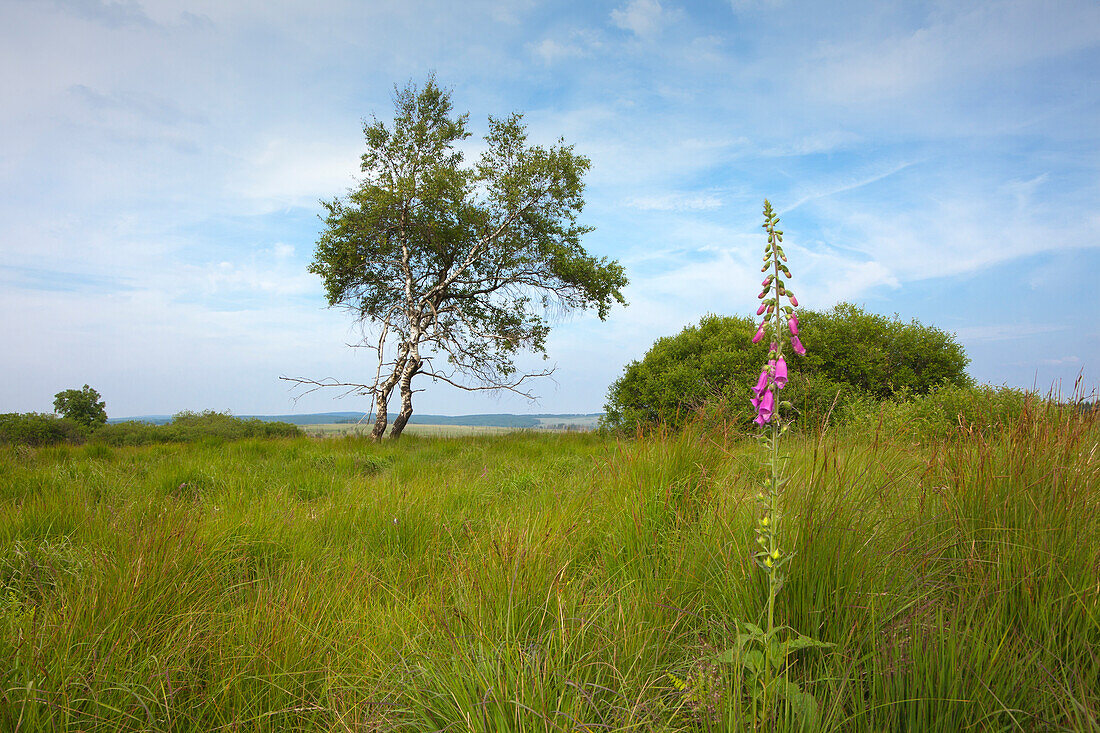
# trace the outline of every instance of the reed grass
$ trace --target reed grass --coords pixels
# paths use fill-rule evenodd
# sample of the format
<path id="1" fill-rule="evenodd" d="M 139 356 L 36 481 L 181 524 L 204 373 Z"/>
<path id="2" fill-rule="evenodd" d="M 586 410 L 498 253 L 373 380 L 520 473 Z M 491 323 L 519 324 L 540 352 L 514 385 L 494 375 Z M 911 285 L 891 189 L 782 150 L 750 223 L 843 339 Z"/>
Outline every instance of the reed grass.
<path id="1" fill-rule="evenodd" d="M 6 448 L 0 452 L 0 727 L 11 731 L 751 730 L 751 707 L 737 669 L 714 662 L 736 633 L 734 620 L 758 619 L 767 589 L 752 564 L 754 490 L 767 470 L 756 444 L 689 429 L 677 435 L 624 439 L 593 434 L 519 434 L 454 438 L 406 437 L 397 444 L 299 438 L 185 445 Z M 787 440 L 792 480 L 784 500 L 798 553 L 775 612 L 784 623 L 837 648 L 793 659 L 788 675 L 817 697 L 827 731 L 1100 731 L 1100 434 L 1092 413 L 1037 401 L 996 434 L 959 434 L 931 441 L 837 430 Z M 799 730 L 795 717 L 780 709 L 774 730 Z"/>

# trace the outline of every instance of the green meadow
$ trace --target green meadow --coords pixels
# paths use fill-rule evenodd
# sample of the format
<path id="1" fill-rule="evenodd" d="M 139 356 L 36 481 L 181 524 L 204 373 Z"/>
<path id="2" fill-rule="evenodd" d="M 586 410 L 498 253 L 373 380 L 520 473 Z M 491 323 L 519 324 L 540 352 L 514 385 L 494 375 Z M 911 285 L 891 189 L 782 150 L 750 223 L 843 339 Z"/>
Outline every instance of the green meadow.
<path id="1" fill-rule="evenodd" d="M 515 431 L 520 428 L 513 428 L 490 426 L 445 425 L 431 425 L 414 423 L 406 426 L 404 434 L 425 437 L 456 437 L 482 435 L 497 435 Z M 357 423 L 324 423 L 304 425 L 300 428 L 308 436 L 320 438 L 349 437 L 369 437 L 373 426 L 373 422 L 361 422 Z"/>
<path id="2" fill-rule="evenodd" d="M 752 562 L 756 490 L 766 471 L 757 441 L 698 427 L 678 434 L 625 438 L 595 433 L 518 433 L 448 437 L 410 434 L 395 444 L 355 437 L 254 439 L 123 447 L 103 445 L 0 448 L 0 731 L 646 731 L 753 730 L 750 698 L 738 665 L 718 662 L 721 652 L 735 647 L 737 621 L 760 622 L 766 585 Z M 1100 731 L 1100 433 L 1092 413 L 1034 402 L 1011 426 L 929 440 L 869 426 L 792 437 L 784 530 L 797 551 L 775 612 L 779 622 L 836 647 L 791 653 L 788 676 L 817 698 L 818 720 L 808 722 L 780 705 L 768 731 Z"/>

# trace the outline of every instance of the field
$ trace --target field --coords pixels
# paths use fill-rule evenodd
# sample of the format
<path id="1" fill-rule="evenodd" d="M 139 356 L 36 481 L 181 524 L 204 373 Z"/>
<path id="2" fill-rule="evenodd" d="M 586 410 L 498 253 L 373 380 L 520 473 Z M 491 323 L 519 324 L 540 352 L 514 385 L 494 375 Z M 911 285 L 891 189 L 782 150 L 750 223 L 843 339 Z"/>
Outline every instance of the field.
<path id="1" fill-rule="evenodd" d="M 552 417 L 534 416 L 530 420 L 537 427 L 511 427 L 484 425 L 425 424 L 412 422 L 405 426 L 404 434 L 426 437 L 452 437 L 486 435 L 500 435 L 521 430 L 534 431 L 589 431 L 595 429 L 598 421 L 595 416 L 556 416 Z M 373 421 L 326 423 L 307 423 L 300 426 L 303 432 L 311 437 L 369 436 L 373 427 Z"/>
<path id="2" fill-rule="evenodd" d="M 751 563 L 755 491 L 765 470 L 758 444 L 696 429 L 674 436 L 622 439 L 591 433 L 518 433 L 444 438 L 410 434 L 397 444 L 375 445 L 361 438 L 299 438 L 115 448 L 104 446 L 0 449 L 0 730 L 226 731 L 513 730 L 616 731 L 751 730 L 751 703 L 740 666 L 716 662 L 719 652 L 735 647 L 737 621 L 761 621 L 764 585 Z M 789 674 L 817 699 L 819 722 L 805 727 L 782 705 L 764 728 L 770 731 L 1099 731 L 1100 723 L 1100 431 L 1086 414 L 1037 406 L 999 434 L 927 442 L 834 432 L 792 438 L 785 532 L 797 553 L 778 602 L 779 621 L 836 647 L 791 654 Z"/>
<path id="3" fill-rule="evenodd" d="M 497 427 L 491 426 L 435 425 L 407 424 L 403 434 L 426 437 L 454 437 L 484 435 L 498 435 L 516 431 L 516 428 Z M 302 431 L 312 437 L 329 438 L 351 436 L 370 436 L 373 427 L 372 423 L 332 423 L 328 424 L 307 424 L 301 426 Z"/>

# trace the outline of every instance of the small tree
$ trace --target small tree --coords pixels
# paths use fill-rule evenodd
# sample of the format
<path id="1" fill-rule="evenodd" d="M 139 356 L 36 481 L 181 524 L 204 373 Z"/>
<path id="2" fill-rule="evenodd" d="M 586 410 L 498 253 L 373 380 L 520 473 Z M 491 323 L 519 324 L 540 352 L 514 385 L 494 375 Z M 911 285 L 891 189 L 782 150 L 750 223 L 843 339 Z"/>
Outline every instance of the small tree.
<path id="1" fill-rule="evenodd" d="M 107 414 L 105 410 L 105 402 L 101 401 L 101 396 L 96 390 L 85 384 L 81 390 L 71 389 L 56 393 L 54 401 L 54 408 L 56 412 L 88 428 L 104 425 L 107 421 Z"/>
<path id="2" fill-rule="evenodd" d="M 424 375 L 466 390 L 506 390 L 533 398 L 523 385 L 531 378 L 551 372 L 518 373 L 512 357 L 524 349 L 544 354 L 551 315 L 591 307 L 603 320 L 614 302 L 625 303 L 620 290 L 628 283 L 619 263 L 588 255 L 579 240 L 589 229 L 576 222 L 583 205 L 583 176 L 590 162 L 562 143 L 550 148 L 527 145 L 521 115 L 489 119 L 484 152 L 475 166 L 467 167 L 456 144 L 468 137 L 467 115 L 453 116 L 450 94 L 430 79 L 421 90 L 411 84 L 395 93 L 395 119 L 391 127 L 376 120 L 364 125 L 367 150 L 362 157 L 363 181 L 345 198 L 323 203 L 327 213 L 310 271 L 322 277 L 329 305 L 348 308 L 365 327 L 362 345 L 377 351 L 375 378 L 364 384 L 297 378 L 290 380 L 313 387 L 336 386 L 372 396 L 377 416 L 372 436 L 379 440 L 386 431 L 389 399 L 395 387 L 401 392 L 401 409 L 389 435 L 398 438 L 412 414 L 412 378 Z"/>

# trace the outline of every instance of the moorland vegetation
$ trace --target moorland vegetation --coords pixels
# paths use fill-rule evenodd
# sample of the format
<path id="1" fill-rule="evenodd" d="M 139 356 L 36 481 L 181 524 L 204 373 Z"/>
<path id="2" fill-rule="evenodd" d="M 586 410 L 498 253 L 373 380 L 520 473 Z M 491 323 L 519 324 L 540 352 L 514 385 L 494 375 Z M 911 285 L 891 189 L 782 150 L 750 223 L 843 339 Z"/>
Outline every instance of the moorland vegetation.
<path id="1" fill-rule="evenodd" d="M 798 310 L 805 355 L 791 362 L 786 397 L 798 408 L 800 428 L 851 421 L 870 411 L 881 411 L 892 422 L 911 420 L 939 424 L 944 431 L 957 428 L 959 415 L 968 425 L 992 429 L 1018 416 L 1026 395 L 1019 389 L 975 384 L 965 371 L 969 360 L 954 335 L 930 325 L 877 314 L 844 302 L 826 311 Z M 749 317 L 709 315 L 674 336 L 658 339 L 644 357 L 625 366 L 622 376 L 609 387 L 603 425 L 627 433 L 655 428 L 672 430 L 699 418 L 748 426 L 755 413 L 749 401 L 760 363 L 767 358 L 768 344 L 751 342 L 758 323 Z"/>
<path id="2" fill-rule="evenodd" d="M 310 439 L 293 425 L 183 412 L 168 425 L 108 424 L 97 392 L 75 389 L 55 406 L 66 416 L 0 414 L 0 660 L 0 729 L 18 731 L 855 731 L 1100 731 L 1100 414 L 1082 399 L 976 386 L 966 376 L 963 349 L 945 332 L 843 305 L 823 313 L 797 310 L 777 216 L 765 201 L 765 248 L 759 322 L 713 316 L 656 345 L 611 388 L 604 430 L 588 433 L 524 433 L 466 438 Z M 330 303 L 382 321 L 377 378 L 372 384 L 343 385 L 373 396 L 379 408 L 374 438 L 387 428 L 386 403 L 395 388 L 403 401 L 394 438 L 412 414 L 410 379 L 420 374 L 448 381 L 419 346 L 450 354 L 455 372 L 490 387 L 517 388 L 511 354 L 521 347 L 542 351 L 547 331 L 543 312 L 526 308 L 532 289 L 564 309 L 593 307 L 602 318 L 627 282 L 619 264 L 591 257 L 578 246 L 585 160 L 566 146 L 528 149 L 519 116 L 490 120 L 488 151 L 476 169 L 463 169 L 452 145 L 465 137 L 465 115 L 452 119 L 449 95 L 430 84 L 398 91 L 396 125 L 368 124 L 363 186 L 331 203 L 313 269 L 325 279 Z"/>
<path id="3" fill-rule="evenodd" d="M 84 424 L 69 417 L 38 413 L 0 413 L 0 445 L 46 446 L 44 445 L 94 443 L 112 446 L 166 443 L 185 443 L 203 441 L 215 443 L 254 437 L 288 437 L 302 434 L 299 426 L 279 421 L 267 421 L 256 418 L 239 418 L 227 413 L 206 410 L 201 413 L 186 411 L 178 413 L 167 424 L 155 424 L 138 421 Z"/>
<path id="4" fill-rule="evenodd" d="M 717 661 L 719 652 L 737 645 L 738 622 L 761 622 L 767 588 L 750 557 L 758 514 L 755 488 L 767 474 L 766 456 L 739 435 L 688 425 L 678 432 L 626 438 L 610 434 L 531 434 L 376 443 L 364 439 L 250 438 L 225 444 L 0 446 L 0 682 L 0 730 L 752 730 L 749 683 L 740 667 Z M 816 697 L 823 731 L 1100 730 L 1100 602 L 1096 569 L 1100 564 L 1100 436 L 1094 412 L 1028 397 L 1016 419 L 990 434 L 963 429 L 925 434 L 918 423 L 889 424 L 888 409 L 787 440 L 786 531 L 798 549 L 774 611 L 786 624 L 835 648 L 791 655 L 786 675 Z M 769 730 L 800 730 L 799 719 L 779 705 Z"/>

